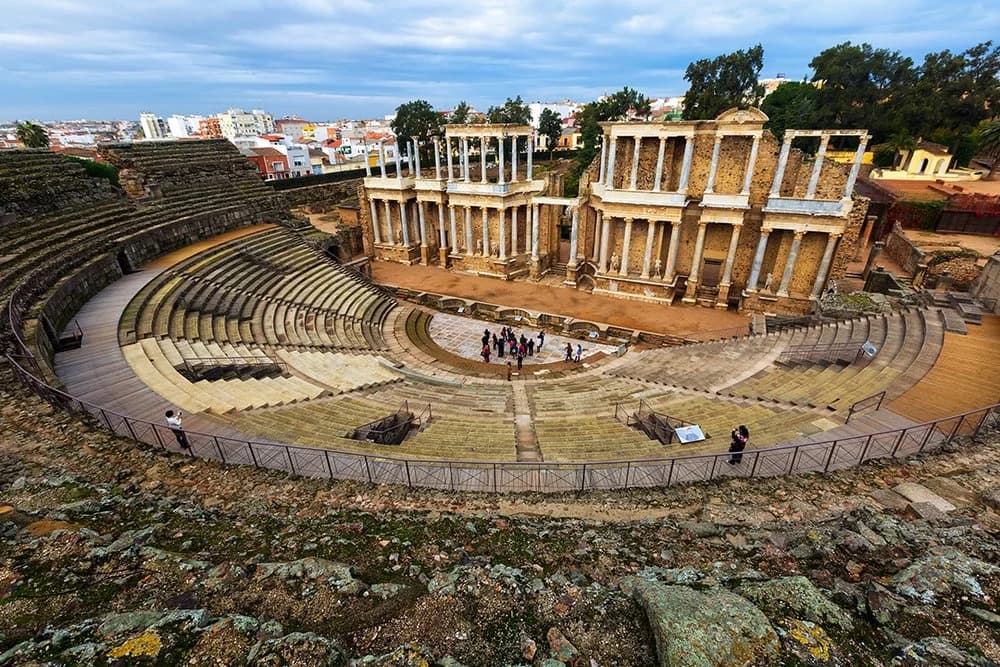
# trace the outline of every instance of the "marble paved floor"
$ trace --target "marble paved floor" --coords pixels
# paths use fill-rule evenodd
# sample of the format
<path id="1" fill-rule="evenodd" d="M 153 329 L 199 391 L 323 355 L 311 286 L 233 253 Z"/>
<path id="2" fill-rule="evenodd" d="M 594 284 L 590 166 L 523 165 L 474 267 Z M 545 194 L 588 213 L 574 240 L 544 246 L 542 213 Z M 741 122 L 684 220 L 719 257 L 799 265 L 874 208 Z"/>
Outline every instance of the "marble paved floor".
<path id="1" fill-rule="evenodd" d="M 445 313 L 435 313 L 429 325 L 430 333 L 435 342 L 443 348 L 460 356 L 481 361 L 481 339 L 485 328 L 497 334 L 504 325 Z M 536 347 L 535 354 L 524 358 L 524 365 L 550 363 L 564 360 L 566 342 L 571 344 L 575 355 L 577 343 L 583 346 L 582 359 L 599 352 L 614 354 L 616 347 L 546 333 L 543 348 L 540 352 L 537 348 L 539 330 L 529 327 L 520 327 L 514 326 L 514 330 L 519 339 L 522 334 L 527 338 L 535 337 Z M 491 363 L 505 363 L 512 360 L 508 353 L 499 359 L 491 345 Z"/>

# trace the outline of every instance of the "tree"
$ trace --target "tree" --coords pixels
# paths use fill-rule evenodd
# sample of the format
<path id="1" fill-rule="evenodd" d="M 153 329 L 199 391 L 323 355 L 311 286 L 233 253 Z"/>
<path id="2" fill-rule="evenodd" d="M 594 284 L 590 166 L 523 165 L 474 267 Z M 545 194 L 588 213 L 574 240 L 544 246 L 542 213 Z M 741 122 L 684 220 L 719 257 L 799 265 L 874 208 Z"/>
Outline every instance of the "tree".
<path id="1" fill-rule="evenodd" d="M 401 105 L 396 109 L 396 113 L 391 126 L 397 138 L 398 146 L 407 145 L 411 139 L 427 145 L 432 137 L 440 135 L 442 127 L 441 117 L 426 100 L 415 100 Z"/>
<path id="2" fill-rule="evenodd" d="M 868 129 L 876 142 L 883 141 L 899 129 L 906 127 L 908 93 L 916 81 L 917 73 L 910 58 L 902 56 L 899 52 L 873 48 L 870 44 L 855 45 L 846 42 L 823 51 L 810 62 L 810 67 L 814 70 L 813 81 L 821 85 L 817 99 L 817 124 L 823 127 L 846 129 Z"/>
<path id="3" fill-rule="evenodd" d="M 688 120 L 713 119 L 728 108 L 756 106 L 763 96 L 763 87 L 757 82 L 763 65 L 763 47 L 758 44 L 749 49 L 721 55 L 713 59 L 701 59 L 688 64 L 684 77 L 691 85 L 685 96 L 683 119 Z"/>
<path id="4" fill-rule="evenodd" d="M 980 152 L 984 155 L 992 159 L 992 164 L 986 179 L 991 179 L 997 167 L 997 163 L 1000 162 L 1000 119 L 996 119 L 980 124 L 976 133 Z"/>
<path id="5" fill-rule="evenodd" d="M 818 90 L 813 84 L 806 82 L 788 82 L 779 85 L 777 89 L 763 100 L 760 108 L 770 118 L 764 126 L 770 129 L 780 142 L 786 129 L 816 129 L 816 102 Z"/>
<path id="6" fill-rule="evenodd" d="M 519 95 L 515 99 L 507 98 L 504 104 L 498 107 L 490 107 L 487 113 L 487 118 L 490 123 L 501 123 L 521 125 L 526 125 L 530 123 L 531 119 L 531 111 Z"/>
<path id="7" fill-rule="evenodd" d="M 539 135 L 547 137 L 550 150 L 550 160 L 554 149 L 560 138 L 562 129 L 562 121 L 558 113 L 550 109 L 546 108 L 542 110 L 539 119 Z"/>
<path id="8" fill-rule="evenodd" d="M 972 132 L 980 122 L 990 117 L 1000 103 L 1000 47 L 992 47 L 992 43 L 988 41 L 972 47 L 961 53 L 954 54 L 947 50 L 926 55 L 918 74 L 918 79 L 911 92 L 911 100 L 907 108 L 910 113 L 911 131 L 917 135 L 927 135 L 938 129 L 955 130 L 954 143 L 948 143 L 954 149 L 961 137 Z"/>
<path id="9" fill-rule="evenodd" d="M 912 151 L 916 146 L 916 142 L 905 128 L 899 130 L 888 139 L 884 144 L 884 148 L 892 151 L 893 156 L 892 163 L 893 169 L 897 168 L 901 160 L 903 151 Z"/>
<path id="10" fill-rule="evenodd" d="M 470 107 L 465 101 L 461 101 L 450 114 L 447 122 L 450 124 L 466 124 L 470 122 Z"/>
<path id="11" fill-rule="evenodd" d="M 577 182 L 580 175 L 598 155 L 598 142 L 603 133 L 599 123 L 611 120 L 627 120 L 631 118 L 647 118 L 650 112 L 650 101 L 646 96 L 634 89 L 625 86 L 621 90 L 585 105 L 577 114 L 577 125 L 581 134 L 581 144 L 577 154 L 576 161 L 567 178 L 567 183 Z"/>
<path id="12" fill-rule="evenodd" d="M 16 138 L 27 148 L 47 148 L 50 143 L 48 134 L 45 128 L 40 125 L 29 121 L 19 123 L 16 127 Z"/>

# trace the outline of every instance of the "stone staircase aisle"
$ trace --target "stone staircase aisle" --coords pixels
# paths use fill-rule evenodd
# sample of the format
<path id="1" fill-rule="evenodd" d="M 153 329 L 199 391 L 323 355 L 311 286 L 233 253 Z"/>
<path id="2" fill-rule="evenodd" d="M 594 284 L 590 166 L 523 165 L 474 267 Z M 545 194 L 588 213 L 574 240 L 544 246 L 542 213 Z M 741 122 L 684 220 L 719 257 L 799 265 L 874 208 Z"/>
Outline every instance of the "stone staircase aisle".
<path id="1" fill-rule="evenodd" d="M 514 403 L 517 462 L 540 462 L 544 460 L 538 446 L 533 424 L 533 419 L 526 387 L 522 382 L 516 382 L 512 384 Z"/>

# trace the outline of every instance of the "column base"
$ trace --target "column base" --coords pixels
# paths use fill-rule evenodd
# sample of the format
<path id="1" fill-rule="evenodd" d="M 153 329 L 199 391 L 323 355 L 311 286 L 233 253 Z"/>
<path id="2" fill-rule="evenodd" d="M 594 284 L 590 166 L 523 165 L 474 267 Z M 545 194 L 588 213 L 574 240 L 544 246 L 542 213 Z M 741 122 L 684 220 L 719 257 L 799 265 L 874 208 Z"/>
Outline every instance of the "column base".
<path id="1" fill-rule="evenodd" d="M 438 256 L 439 266 L 442 268 L 446 268 L 450 265 L 449 256 L 451 249 L 446 247 L 441 247 L 438 251 Z"/>
<path id="2" fill-rule="evenodd" d="M 690 277 L 687 283 L 684 297 L 682 299 L 683 303 L 693 304 L 697 303 L 697 290 L 699 284 L 697 280 L 691 280 Z"/>
<path id="3" fill-rule="evenodd" d="M 423 265 L 428 265 L 430 262 L 430 258 L 431 254 L 429 245 L 424 244 L 420 246 L 420 263 Z"/>
<path id="4" fill-rule="evenodd" d="M 568 286 L 573 286 L 574 288 L 577 284 L 578 266 L 575 262 L 571 264 L 567 265 L 566 275 L 563 283 Z"/>
<path id="5" fill-rule="evenodd" d="M 541 277 L 541 259 L 533 256 L 530 260 L 529 270 L 529 274 L 530 278 L 537 280 Z"/>
<path id="6" fill-rule="evenodd" d="M 731 285 L 729 284 L 720 284 L 716 302 L 715 304 L 715 308 L 722 309 L 728 309 L 728 298 Z"/>

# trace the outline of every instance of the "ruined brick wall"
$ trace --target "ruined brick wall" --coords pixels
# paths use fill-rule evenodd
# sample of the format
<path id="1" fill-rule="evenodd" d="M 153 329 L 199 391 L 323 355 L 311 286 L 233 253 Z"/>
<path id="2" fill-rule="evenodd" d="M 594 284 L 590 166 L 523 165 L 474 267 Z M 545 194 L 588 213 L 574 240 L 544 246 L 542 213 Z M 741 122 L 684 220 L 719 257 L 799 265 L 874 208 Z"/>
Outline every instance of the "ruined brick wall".
<path id="1" fill-rule="evenodd" d="M 861 232 L 867 216 L 870 200 L 866 197 L 856 195 L 852 197 L 853 202 L 844 233 L 835 252 L 831 265 L 829 279 L 840 279 L 846 274 L 848 266 L 852 261 L 857 249 Z"/>
<path id="2" fill-rule="evenodd" d="M 2 150 L 0 154 L 0 213 L 7 213 L 13 218 L 4 227 L 17 226 L 18 221 L 78 208 L 82 210 L 119 201 L 126 203 L 122 192 L 105 179 L 89 177 L 80 164 L 61 155 L 44 150 Z"/>
<path id="3" fill-rule="evenodd" d="M 287 189 L 282 191 L 291 206 L 298 206 L 312 204 L 324 204 L 329 207 L 349 201 L 357 196 L 358 189 L 363 183 L 363 179 L 358 178 L 332 183 Z"/>

